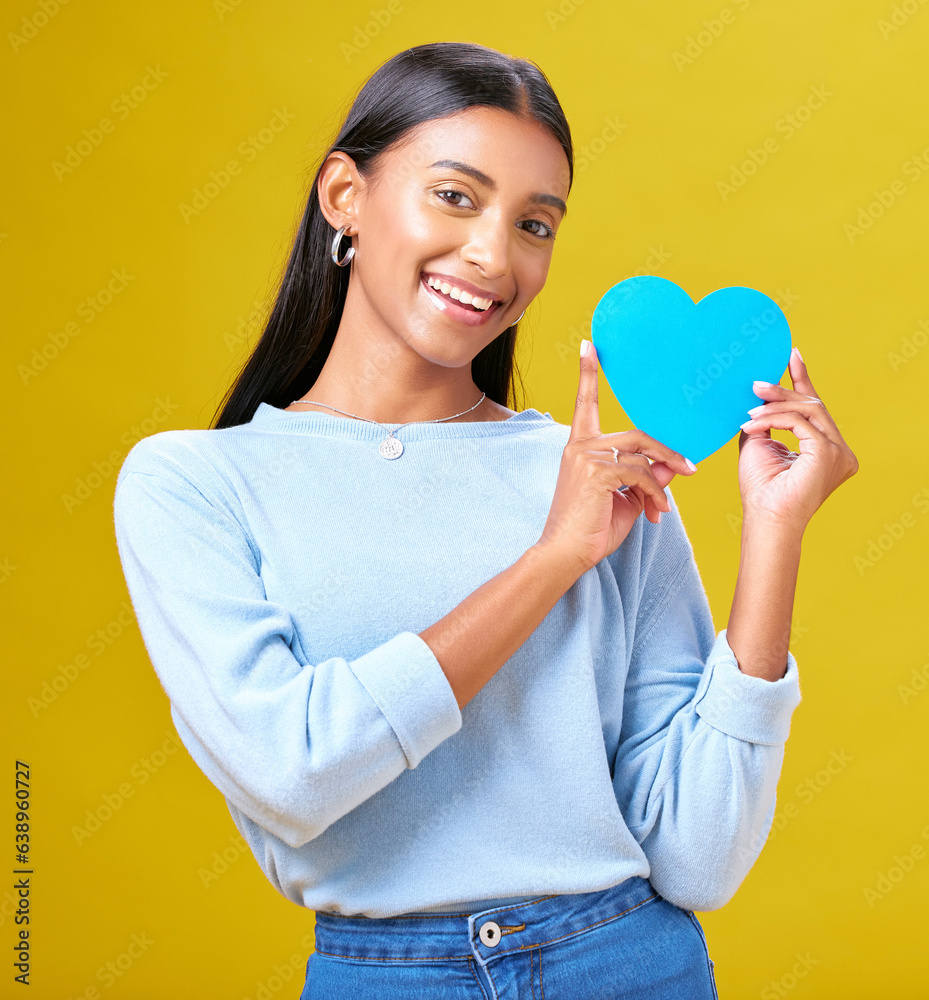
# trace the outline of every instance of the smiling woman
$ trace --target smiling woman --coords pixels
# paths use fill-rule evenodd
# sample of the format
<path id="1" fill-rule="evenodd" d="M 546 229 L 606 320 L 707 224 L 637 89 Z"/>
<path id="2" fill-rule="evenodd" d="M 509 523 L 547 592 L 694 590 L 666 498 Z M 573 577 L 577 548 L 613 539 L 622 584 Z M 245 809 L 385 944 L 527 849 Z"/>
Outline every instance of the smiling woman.
<path id="1" fill-rule="evenodd" d="M 143 636 L 186 750 L 225 798 L 233 820 L 274 888 L 317 916 L 302 997 L 410 997 L 715 998 L 713 968 L 695 911 L 722 907 L 746 877 L 770 826 L 783 749 L 799 690 L 793 655 L 745 622 L 768 619 L 751 603 L 791 584 L 799 547 L 781 536 L 761 552 L 774 583 L 755 582 L 740 611 L 745 670 L 713 622 L 689 541 L 667 484 L 695 470 L 684 457 L 637 430 L 600 433 L 595 351 L 581 352 L 576 410 L 570 427 L 535 409 L 513 411 L 517 322 L 545 284 L 573 177 L 571 134 L 546 77 L 535 64 L 468 42 L 413 47 L 388 61 L 365 84 L 317 171 L 272 314 L 211 429 L 153 433 L 132 447 L 119 473 L 113 509 L 120 556 Z"/>
<path id="2" fill-rule="evenodd" d="M 479 396 L 468 362 L 514 324 L 545 283 L 568 186 L 568 164 L 565 149 L 546 127 L 499 108 L 479 106 L 420 123 L 377 157 L 376 165 L 361 172 L 355 160 L 340 149 L 328 154 L 317 181 L 320 210 L 333 228 L 352 235 L 348 264 L 353 269 L 336 340 L 309 398 L 298 405 L 348 405 L 347 410 L 363 409 L 375 419 L 414 421 L 460 410 Z M 377 344 L 394 350 L 396 375 L 346 392 L 345 383 Z M 493 419 L 493 400 L 471 419 Z M 451 154 L 433 162 L 434 149 Z"/>
<path id="3" fill-rule="evenodd" d="M 286 409 L 336 408 L 377 421 L 413 422 L 466 413 L 467 420 L 500 420 L 514 414 L 507 406 L 516 389 L 515 348 L 519 318 L 544 285 L 573 177 L 573 151 L 568 123 L 547 80 L 536 64 L 469 43 L 437 43 L 410 48 L 382 65 L 362 88 L 316 174 L 277 298 L 262 337 L 228 393 L 214 426 L 221 429 L 250 420 L 260 402 Z M 480 299 L 492 300 L 482 312 Z"/>

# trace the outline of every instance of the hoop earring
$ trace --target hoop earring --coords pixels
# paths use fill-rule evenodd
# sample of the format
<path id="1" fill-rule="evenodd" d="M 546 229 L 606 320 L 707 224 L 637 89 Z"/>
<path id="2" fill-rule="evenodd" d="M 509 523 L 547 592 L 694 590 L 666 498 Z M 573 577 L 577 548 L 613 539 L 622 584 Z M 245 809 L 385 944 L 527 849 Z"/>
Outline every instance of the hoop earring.
<path id="1" fill-rule="evenodd" d="M 331 256 L 333 261 L 337 266 L 342 267 L 348 265 L 356 252 L 355 247 L 351 247 L 340 261 L 338 255 L 341 240 L 348 226 L 342 226 L 335 234 L 332 243 Z"/>
<path id="2" fill-rule="evenodd" d="M 514 326 L 520 322 L 525 314 L 526 310 L 524 309 L 520 316 L 514 322 L 510 324 L 510 328 Z"/>

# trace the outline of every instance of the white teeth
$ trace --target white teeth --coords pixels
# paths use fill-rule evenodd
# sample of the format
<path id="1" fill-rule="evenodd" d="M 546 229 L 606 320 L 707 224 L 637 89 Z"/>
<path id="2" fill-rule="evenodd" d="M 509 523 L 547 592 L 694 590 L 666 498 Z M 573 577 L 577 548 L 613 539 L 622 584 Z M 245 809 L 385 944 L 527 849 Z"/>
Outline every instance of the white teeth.
<path id="1" fill-rule="evenodd" d="M 428 276 L 427 281 L 429 286 L 446 295 L 464 304 L 470 304 L 480 311 L 486 311 L 493 303 L 494 299 L 472 296 L 469 292 L 461 290 L 447 282 Z"/>

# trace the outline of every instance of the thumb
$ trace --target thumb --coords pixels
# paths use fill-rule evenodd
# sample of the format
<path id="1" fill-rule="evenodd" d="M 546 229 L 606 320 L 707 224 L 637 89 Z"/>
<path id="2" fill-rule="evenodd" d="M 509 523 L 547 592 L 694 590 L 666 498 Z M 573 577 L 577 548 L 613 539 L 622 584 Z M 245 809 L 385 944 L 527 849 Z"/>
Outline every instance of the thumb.
<path id="1" fill-rule="evenodd" d="M 676 474 L 668 465 L 661 461 L 655 461 L 650 464 L 650 471 L 658 485 L 663 489 L 669 484 Z"/>

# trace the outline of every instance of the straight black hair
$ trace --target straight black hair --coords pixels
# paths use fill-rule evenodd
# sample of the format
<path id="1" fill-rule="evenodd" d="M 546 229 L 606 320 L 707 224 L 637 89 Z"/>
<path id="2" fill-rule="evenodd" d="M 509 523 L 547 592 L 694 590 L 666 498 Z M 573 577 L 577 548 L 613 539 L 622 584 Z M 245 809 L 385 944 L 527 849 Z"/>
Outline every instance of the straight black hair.
<path id="1" fill-rule="evenodd" d="M 222 428 L 250 422 L 260 402 L 284 408 L 310 390 L 326 361 L 339 325 L 347 293 L 350 268 L 336 267 L 329 255 L 334 232 L 319 207 L 317 184 L 322 166 L 333 151 L 345 151 L 365 177 L 375 169 L 377 159 L 415 126 L 478 105 L 500 108 L 548 128 L 561 144 L 567 156 L 569 191 L 573 181 L 573 149 L 569 126 L 558 99 L 543 72 L 535 63 L 475 43 L 444 42 L 419 45 L 401 52 L 380 66 L 358 93 L 333 144 L 320 160 L 271 313 L 259 341 L 223 398 L 213 427 Z M 470 374 L 478 388 L 504 407 L 516 396 L 514 354 L 517 332 L 515 323 L 474 357 Z"/>

